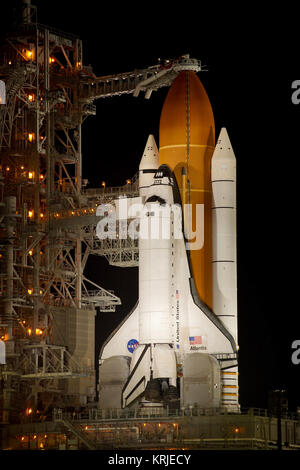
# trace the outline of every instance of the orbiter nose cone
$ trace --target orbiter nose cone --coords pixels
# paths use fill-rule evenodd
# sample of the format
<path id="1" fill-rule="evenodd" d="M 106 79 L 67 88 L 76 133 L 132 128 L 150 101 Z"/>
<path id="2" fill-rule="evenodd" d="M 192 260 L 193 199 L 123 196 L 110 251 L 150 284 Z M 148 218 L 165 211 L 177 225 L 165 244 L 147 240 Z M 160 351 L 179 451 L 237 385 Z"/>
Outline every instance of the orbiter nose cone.
<path id="1" fill-rule="evenodd" d="M 141 161 L 140 160 L 139 170 L 146 170 L 157 169 L 159 165 L 159 159 L 158 155 L 159 155 L 158 149 L 153 135 L 151 134 L 150 134 L 147 141 Z"/>

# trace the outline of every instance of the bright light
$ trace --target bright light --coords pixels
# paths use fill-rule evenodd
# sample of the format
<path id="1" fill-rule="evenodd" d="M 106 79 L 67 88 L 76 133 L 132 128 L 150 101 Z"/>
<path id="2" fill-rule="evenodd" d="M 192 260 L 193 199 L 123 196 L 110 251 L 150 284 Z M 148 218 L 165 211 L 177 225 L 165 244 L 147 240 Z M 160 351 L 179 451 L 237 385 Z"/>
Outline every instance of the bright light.
<path id="1" fill-rule="evenodd" d="M 49 64 L 54 63 L 55 62 L 55 58 L 50 56 L 49 59 Z"/>
<path id="2" fill-rule="evenodd" d="M 33 254 L 33 250 L 29 250 L 28 253 L 31 257 Z"/>
<path id="3" fill-rule="evenodd" d="M 126 182 L 126 184 L 131 184 L 131 180 L 129 179 L 127 179 Z"/>
<path id="4" fill-rule="evenodd" d="M 43 331 L 41 329 L 37 328 L 36 331 L 36 335 L 42 335 L 43 333 Z"/>
<path id="5" fill-rule="evenodd" d="M 105 188 L 106 186 L 106 185 L 105 181 L 102 181 L 101 186 Z"/>
<path id="6" fill-rule="evenodd" d="M 29 179 L 33 179 L 34 175 L 34 172 L 30 172 L 32 171 L 28 172 L 28 177 Z"/>
<path id="7" fill-rule="evenodd" d="M 32 295 L 33 291 L 33 289 L 32 288 L 28 288 L 27 292 L 28 292 L 29 295 Z"/>
<path id="8" fill-rule="evenodd" d="M 29 327 L 27 331 L 29 336 L 30 334 L 31 336 L 32 331 L 31 327 L 30 329 Z"/>
<path id="9" fill-rule="evenodd" d="M 33 94 L 29 94 L 28 97 L 29 102 L 33 102 L 34 100 L 34 95 Z"/>
<path id="10" fill-rule="evenodd" d="M 29 133 L 28 136 L 28 140 L 29 142 L 33 142 L 34 140 L 34 133 Z"/>
<path id="11" fill-rule="evenodd" d="M 10 167 L 8 165 L 6 168 L 6 171 L 10 171 Z"/>
<path id="12" fill-rule="evenodd" d="M 34 215 L 34 211 L 33 210 L 29 210 L 28 212 L 28 216 L 29 218 L 33 218 Z"/>
<path id="13" fill-rule="evenodd" d="M 32 59 L 33 57 L 33 52 L 30 50 L 26 50 L 25 56 L 26 54 L 27 59 Z"/>

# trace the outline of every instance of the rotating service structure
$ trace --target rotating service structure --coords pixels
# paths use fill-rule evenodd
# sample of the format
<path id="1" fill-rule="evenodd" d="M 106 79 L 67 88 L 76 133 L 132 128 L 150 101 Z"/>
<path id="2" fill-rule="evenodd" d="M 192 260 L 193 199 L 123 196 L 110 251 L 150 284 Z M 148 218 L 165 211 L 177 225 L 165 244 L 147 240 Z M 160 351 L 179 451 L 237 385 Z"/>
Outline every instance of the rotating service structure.
<path id="1" fill-rule="evenodd" d="M 76 36 L 37 23 L 36 7 L 28 0 L 23 2 L 20 21 L 16 28 L 1 37 L 0 44 L 0 307 L 0 422 L 8 425 L 24 419 L 37 420 L 50 414 L 54 407 L 90 407 L 96 398 L 96 374 L 94 365 L 96 308 L 103 312 L 113 312 L 122 301 L 118 296 L 90 280 L 86 267 L 90 255 L 106 256 L 110 264 L 125 267 L 138 264 L 137 243 L 100 243 L 95 234 L 95 228 L 99 219 L 96 215 L 96 206 L 124 193 L 131 196 L 139 192 L 137 182 L 114 188 L 90 187 L 82 172 L 82 124 L 87 118 L 96 114 L 95 99 L 126 94 L 137 96 L 144 91 L 148 99 L 154 89 L 170 85 L 181 69 L 188 67 L 197 71 L 201 69 L 200 62 L 187 56 L 169 62 L 166 68 L 163 63 L 141 70 L 100 77 L 95 76 L 91 67 L 83 65 L 82 41 Z"/>

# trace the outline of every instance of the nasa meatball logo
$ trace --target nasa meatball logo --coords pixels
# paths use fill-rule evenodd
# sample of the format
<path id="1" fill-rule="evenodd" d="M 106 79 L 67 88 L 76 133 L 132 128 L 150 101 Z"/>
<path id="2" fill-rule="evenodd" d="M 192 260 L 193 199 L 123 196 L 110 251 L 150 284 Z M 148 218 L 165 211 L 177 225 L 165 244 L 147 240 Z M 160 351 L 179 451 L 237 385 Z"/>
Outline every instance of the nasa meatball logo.
<path id="1" fill-rule="evenodd" d="M 129 340 L 127 344 L 127 348 L 130 353 L 133 353 L 136 348 L 138 347 L 139 343 L 136 339 L 133 339 Z"/>

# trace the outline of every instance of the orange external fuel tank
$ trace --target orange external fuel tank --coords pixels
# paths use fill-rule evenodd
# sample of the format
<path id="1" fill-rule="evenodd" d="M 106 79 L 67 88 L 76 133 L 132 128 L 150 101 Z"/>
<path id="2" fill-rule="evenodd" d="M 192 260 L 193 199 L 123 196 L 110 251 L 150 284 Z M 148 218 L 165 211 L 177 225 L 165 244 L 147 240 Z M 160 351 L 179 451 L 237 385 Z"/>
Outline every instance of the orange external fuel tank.
<path id="1" fill-rule="evenodd" d="M 204 243 L 200 249 L 191 249 L 190 258 L 193 277 L 200 299 L 212 309 L 212 231 L 211 208 L 211 160 L 215 145 L 215 129 L 213 112 L 209 99 L 203 86 L 196 74 L 191 71 L 181 71 L 177 77 L 171 87 L 165 100 L 160 119 L 159 142 L 159 163 L 168 165 L 175 175 L 180 192 L 182 204 L 192 204 L 192 219 L 193 223 L 192 230 L 196 231 L 196 204 L 204 204 Z"/>

